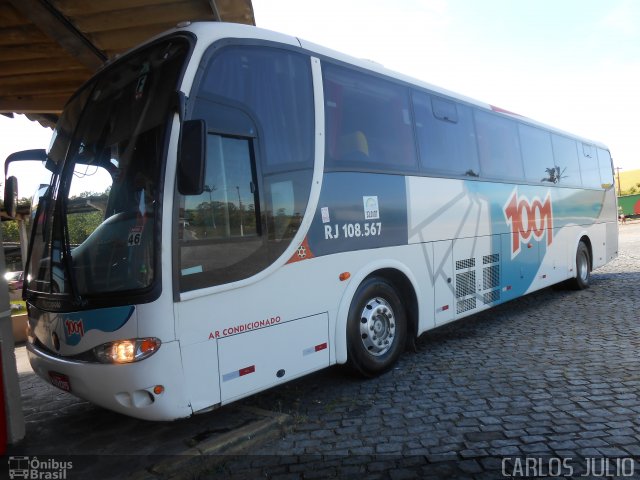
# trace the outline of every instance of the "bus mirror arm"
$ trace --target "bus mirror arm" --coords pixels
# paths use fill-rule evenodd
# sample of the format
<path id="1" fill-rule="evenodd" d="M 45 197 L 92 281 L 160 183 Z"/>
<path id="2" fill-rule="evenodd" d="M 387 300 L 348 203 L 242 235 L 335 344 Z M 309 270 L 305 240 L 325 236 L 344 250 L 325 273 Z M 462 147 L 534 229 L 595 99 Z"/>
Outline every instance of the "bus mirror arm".
<path id="1" fill-rule="evenodd" d="M 10 164 L 17 161 L 37 161 L 46 162 L 46 166 L 54 162 L 49 162 L 45 149 L 33 149 L 31 150 L 27 150 L 15 152 L 9 155 L 6 159 L 4 168 L 5 178 L 7 178 L 8 169 Z"/>
<path id="2" fill-rule="evenodd" d="M 206 152 L 206 142 L 207 128 L 205 120 L 189 120 L 182 123 L 182 128 L 180 136 L 178 151 L 177 180 L 178 191 L 183 195 L 199 195 L 203 193 L 204 189 Z"/>
<path id="3" fill-rule="evenodd" d="M 18 182 L 16 176 L 8 176 L 9 165 L 14 162 L 21 161 L 37 161 L 44 162 L 47 169 L 53 172 L 57 165 L 49 159 L 44 149 L 31 149 L 12 153 L 6 158 L 4 166 L 5 189 L 4 194 L 4 206 L 6 213 L 9 218 L 15 218 L 17 206 L 18 192 Z"/>

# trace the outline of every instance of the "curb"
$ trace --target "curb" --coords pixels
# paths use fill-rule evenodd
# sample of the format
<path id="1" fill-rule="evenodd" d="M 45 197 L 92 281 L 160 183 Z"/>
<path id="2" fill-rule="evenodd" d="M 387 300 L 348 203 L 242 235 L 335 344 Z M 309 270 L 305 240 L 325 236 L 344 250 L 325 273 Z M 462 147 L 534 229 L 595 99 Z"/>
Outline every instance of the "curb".
<path id="1" fill-rule="evenodd" d="M 241 407 L 240 410 L 255 418 L 249 423 L 227 432 L 207 438 L 181 453 L 157 462 L 145 470 L 133 473 L 128 479 L 133 480 L 146 480 L 195 478 L 206 470 L 212 469 L 226 460 L 228 455 L 239 455 L 270 440 L 277 439 L 286 432 L 293 419 L 290 415 L 268 411 L 253 407 Z"/>

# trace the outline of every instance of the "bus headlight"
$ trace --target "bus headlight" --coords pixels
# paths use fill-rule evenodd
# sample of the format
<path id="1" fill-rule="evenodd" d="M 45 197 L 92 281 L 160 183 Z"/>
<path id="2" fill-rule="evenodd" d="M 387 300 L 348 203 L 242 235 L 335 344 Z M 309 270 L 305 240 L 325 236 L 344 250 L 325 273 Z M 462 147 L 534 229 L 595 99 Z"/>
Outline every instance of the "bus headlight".
<path id="1" fill-rule="evenodd" d="M 156 338 L 142 338 L 136 339 L 121 340 L 107 343 L 98 346 L 93 349 L 95 355 L 98 360 L 103 363 L 129 363 L 139 361 L 150 356 L 158 350 L 161 345 L 161 341 Z"/>

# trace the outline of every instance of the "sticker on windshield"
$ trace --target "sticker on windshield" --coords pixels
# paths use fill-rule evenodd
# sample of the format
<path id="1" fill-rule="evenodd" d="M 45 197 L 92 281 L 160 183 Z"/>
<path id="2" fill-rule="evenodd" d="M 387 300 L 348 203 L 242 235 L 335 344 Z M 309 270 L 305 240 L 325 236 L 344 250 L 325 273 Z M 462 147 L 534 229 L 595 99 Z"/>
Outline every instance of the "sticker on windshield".
<path id="1" fill-rule="evenodd" d="M 141 244 L 142 236 L 142 227 L 140 226 L 134 226 L 129 233 L 127 241 L 129 247 L 134 246 L 138 246 Z"/>

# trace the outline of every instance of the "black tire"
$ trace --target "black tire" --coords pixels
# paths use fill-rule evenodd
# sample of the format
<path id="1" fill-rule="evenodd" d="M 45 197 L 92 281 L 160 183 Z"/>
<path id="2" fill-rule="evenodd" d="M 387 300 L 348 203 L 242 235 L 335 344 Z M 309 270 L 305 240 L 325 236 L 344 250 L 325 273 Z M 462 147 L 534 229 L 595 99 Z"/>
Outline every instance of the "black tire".
<path id="1" fill-rule="evenodd" d="M 576 277 L 569 280 L 568 285 L 575 290 L 583 290 L 590 287 L 591 263 L 591 259 L 588 247 L 585 243 L 581 241 L 578 246 L 576 253 L 575 267 L 576 273 Z"/>
<path id="2" fill-rule="evenodd" d="M 389 370 L 397 361 L 405 346 L 407 331 L 407 324 L 405 311 L 399 296 L 393 285 L 383 278 L 377 277 L 369 277 L 358 287 L 351 304 L 347 324 L 348 365 L 356 372 L 365 377 L 373 377 Z"/>

